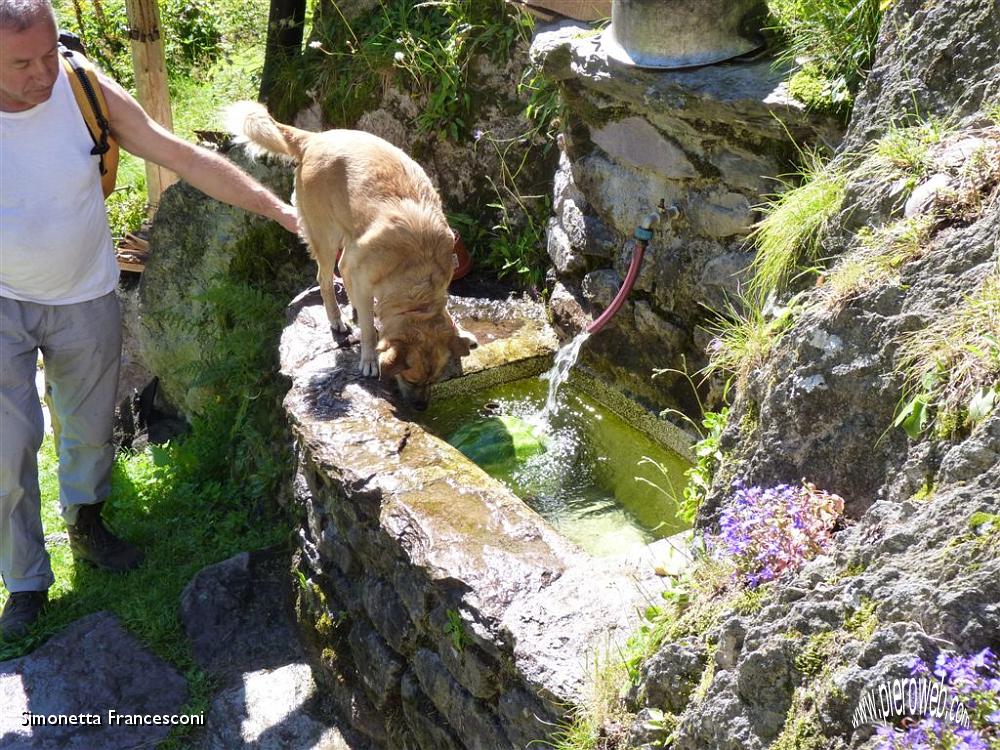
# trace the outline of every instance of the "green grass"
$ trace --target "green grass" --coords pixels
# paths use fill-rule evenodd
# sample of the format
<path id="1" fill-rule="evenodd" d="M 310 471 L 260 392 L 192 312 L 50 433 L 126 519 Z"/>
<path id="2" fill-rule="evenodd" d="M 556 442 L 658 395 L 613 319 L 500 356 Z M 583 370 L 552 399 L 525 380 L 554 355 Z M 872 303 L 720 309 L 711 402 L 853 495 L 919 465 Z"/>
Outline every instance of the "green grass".
<path id="1" fill-rule="evenodd" d="M 941 143 L 954 128 L 952 124 L 945 120 L 934 118 L 906 123 L 892 123 L 880 138 L 869 145 L 866 150 L 866 159 L 859 168 L 859 174 L 875 175 L 889 178 L 910 177 L 912 184 L 927 176 L 933 165 L 932 154 L 933 147 Z"/>
<path id="2" fill-rule="evenodd" d="M 838 307 L 866 290 L 874 288 L 896 277 L 904 265 L 922 256 L 927 247 L 935 222 L 933 217 L 926 215 L 919 215 L 895 221 L 874 229 L 866 228 L 858 233 L 858 246 L 838 261 L 827 274 L 824 286 L 824 296 L 828 304 Z"/>
<path id="3" fill-rule="evenodd" d="M 791 63 L 806 60 L 805 69 L 810 94 L 803 101 L 815 108 L 832 111 L 846 117 L 855 95 L 865 80 L 873 59 L 886 0 L 769 0 L 768 5 L 774 21 L 772 29 L 784 40 L 779 52 L 779 60 Z M 805 87 L 805 81 L 799 81 L 799 94 Z"/>
<path id="4" fill-rule="evenodd" d="M 923 329 L 906 333 L 898 338 L 897 366 L 905 376 L 905 405 L 901 407 L 897 421 L 914 438 L 934 427 L 940 437 L 952 437 L 981 420 L 1000 402 L 1000 266 L 995 266 L 977 289 Z"/>
<path id="5" fill-rule="evenodd" d="M 263 67 L 264 49 L 262 45 L 236 50 L 231 54 L 212 63 L 189 77 L 179 77 L 171 80 L 171 99 L 175 133 L 186 140 L 197 141 L 196 130 L 224 130 L 221 113 L 226 105 L 236 101 L 256 99 Z"/>
<path id="6" fill-rule="evenodd" d="M 48 545 L 56 581 L 50 592 L 50 604 L 28 635 L 19 641 L 0 644 L 0 661 L 25 655 L 79 617 L 106 609 L 118 616 L 126 629 L 185 676 L 192 692 L 185 712 L 203 711 L 214 687 L 193 662 L 178 614 L 180 592 L 198 570 L 242 551 L 270 546 L 288 539 L 290 531 L 286 521 L 264 513 L 233 490 L 233 485 L 215 481 L 204 482 L 178 466 L 175 458 L 186 449 L 183 440 L 174 445 L 115 460 L 112 496 L 105 512 L 114 531 L 142 547 L 147 557 L 141 568 L 124 575 L 107 574 L 74 562 L 64 537 Z M 65 531 L 58 509 L 57 459 L 50 435 L 39 454 L 44 528 L 47 535 Z M 170 747 L 185 747 L 179 731 Z M 0 586 L 0 605 L 8 596 Z"/>
<path id="7" fill-rule="evenodd" d="M 773 349 L 793 324 L 796 310 L 794 301 L 781 308 L 767 311 L 757 297 L 742 299 L 737 305 L 731 305 L 725 313 L 717 313 L 714 320 L 704 327 L 714 337 L 709 347 L 709 361 L 703 372 L 708 375 L 721 374 L 732 380 L 739 393 L 743 391 L 751 374 L 766 363 Z"/>
<path id="8" fill-rule="evenodd" d="M 801 181 L 797 186 L 788 185 L 788 189 L 769 200 L 763 207 L 764 218 L 757 225 L 751 235 L 757 251 L 751 267 L 753 274 L 750 284 L 750 294 L 760 300 L 780 292 L 805 268 L 812 268 L 820 258 L 823 232 L 841 209 L 846 191 L 847 175 L 841 170 L 824 161 L 818 153 L 803 153 L 804 163 L 797 174 Z"/>

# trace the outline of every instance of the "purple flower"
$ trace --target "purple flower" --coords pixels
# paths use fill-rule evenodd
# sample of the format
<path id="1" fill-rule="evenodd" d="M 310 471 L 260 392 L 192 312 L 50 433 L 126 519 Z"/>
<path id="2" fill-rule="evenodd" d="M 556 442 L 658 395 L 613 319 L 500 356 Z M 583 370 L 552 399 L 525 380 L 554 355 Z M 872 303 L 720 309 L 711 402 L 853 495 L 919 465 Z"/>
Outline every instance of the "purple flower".
<path id="1" fill-rule="evenodd" d="M 717 556 L 731 559 L 745 584 L 753 588 L 797 568 L 823 550 L 832 537 L 832 530 L 843 509 L 843 500 L 838 496 L 818 490 L 814 485 L 805 482 L 800 486 L 783 485 L 767 488 L 748 486 L 737 480 L 732 486 L 731 501 L 723 508 L 720 518 L 720 532 L 712 543 Z"/>
<path id="2" fill-rule="evenodd" d="M 899 731 L 889 727 L 879 727 L 877 731 L 880 743 L 877 750 L 989 750 L 1000 746 L 1000 677 L 996 655 L 988 648 L 968 657 L 949 652 L 938 653 L 932 667 L 922 660 L 915 661 L 911 666 L 911 675 L 941 679 L 962 698 L 971 727 L 926 717 L 905 731 Z"/>

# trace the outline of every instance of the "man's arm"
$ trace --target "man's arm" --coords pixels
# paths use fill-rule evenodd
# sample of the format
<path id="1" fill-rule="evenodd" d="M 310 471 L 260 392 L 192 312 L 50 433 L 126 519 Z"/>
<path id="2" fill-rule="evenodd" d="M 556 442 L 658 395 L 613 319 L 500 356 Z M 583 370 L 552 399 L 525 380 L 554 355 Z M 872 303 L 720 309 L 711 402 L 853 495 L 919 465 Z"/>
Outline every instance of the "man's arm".
<path id="1" fill-rule="evenodd" d="M 118 83 L 101 74 L 100 79 L 108 105 L 111 133 L 125 150 L 137 156 L 172 170 L 190 184 L 216 199 L 275 220 L 291 232 L 297 233 L 297 215 L 295 209 L 282 201 L 231 162 L 212 151 L 186 142 L 166 130 L 148 116 L 137 102 Z"/>

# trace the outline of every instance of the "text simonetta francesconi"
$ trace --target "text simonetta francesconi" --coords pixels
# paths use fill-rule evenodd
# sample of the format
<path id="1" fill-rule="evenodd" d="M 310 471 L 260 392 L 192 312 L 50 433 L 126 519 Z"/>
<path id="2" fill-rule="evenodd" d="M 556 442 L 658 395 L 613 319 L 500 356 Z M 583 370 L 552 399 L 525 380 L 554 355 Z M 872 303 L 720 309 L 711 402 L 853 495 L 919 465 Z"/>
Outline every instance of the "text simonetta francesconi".
<path id="1" fill-rule="evenodd" d="M 36 714 L 29 711 L 22 712 L 22 726 L 43 726 L 62 725 L 99 726 L 172 725 L 204 725 L 204 714 L 141 714 L 121 713 L 112 708 L 100 713 L 50 714 Z"/>

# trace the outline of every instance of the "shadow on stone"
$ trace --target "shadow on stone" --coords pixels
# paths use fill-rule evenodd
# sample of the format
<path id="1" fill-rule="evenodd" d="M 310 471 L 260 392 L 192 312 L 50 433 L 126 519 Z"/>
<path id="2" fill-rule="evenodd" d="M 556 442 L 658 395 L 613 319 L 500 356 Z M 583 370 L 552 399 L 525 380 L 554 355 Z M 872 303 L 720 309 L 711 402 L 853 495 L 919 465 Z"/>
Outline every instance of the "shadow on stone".
<path id="1" fill-rule="evenodd" d="M 124 750 L 130 748 L 156 746 L 171 730 L 170 723 L 153 723 L 152 716 L 178 716 L 188 699 L 188 690 L 184 678 L 123 629 L 118 619 L 109 612 L 99 612 L 79 619 L 28 656 L 0 663 L 0 747 L 4 750 Z M 30 717 L 45 721 L 45 717 L 58 717 L 59 724 L 25 725 Z M 133 721 L 132 716 L 144 716 L 145 720 Z"/>

